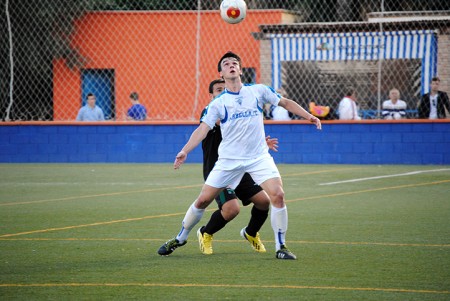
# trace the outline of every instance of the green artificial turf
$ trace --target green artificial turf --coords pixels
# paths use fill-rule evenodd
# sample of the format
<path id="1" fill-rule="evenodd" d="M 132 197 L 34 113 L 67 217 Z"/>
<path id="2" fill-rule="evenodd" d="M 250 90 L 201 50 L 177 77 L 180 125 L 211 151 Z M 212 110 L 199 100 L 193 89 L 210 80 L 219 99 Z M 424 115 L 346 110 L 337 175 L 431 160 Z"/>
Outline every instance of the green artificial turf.
<path id="1" fill-rule="evenodd" d="M 185 164 L 177 172 L 168 164 L 2 164 L 0 183 L 0 299 L 5 300 L 330 300 L 450 300 L 450 166 L 364 165 L 279 165 L 283 180 L 289 217 L 287 245 L 299 258 L 295 261 L 276 260 L 270 217 L 260 232 L 268 252 L 263 254 L 256 253 L 239 235 L 239 230 L 248 223 L 251 207 L 243 207 L 239 216 L 214 236 L 214 255 L 206 256 L 199 252 L 195 231 L 208 220 L 217 205 L 212 203 L 198 226 L 194 228 L 186 245 L 167 257 L 160 257 L 156 252 L 160 245 L 177 234 L 186 211 L 198 194 L 203 183 L 201 165 Z M 342 182 L 330 185 L 320 184 Z"/>

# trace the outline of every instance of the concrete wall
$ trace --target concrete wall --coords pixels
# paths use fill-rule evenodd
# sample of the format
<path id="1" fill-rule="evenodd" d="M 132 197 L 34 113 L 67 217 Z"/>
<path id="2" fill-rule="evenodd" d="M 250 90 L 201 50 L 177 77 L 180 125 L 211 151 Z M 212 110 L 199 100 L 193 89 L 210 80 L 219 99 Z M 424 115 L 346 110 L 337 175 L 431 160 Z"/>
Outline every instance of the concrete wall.
<path id="1" fill-rule="evenodd" d="M 192 120 L 192 115 L 197 119 L 204 107 L 209 103 L 210 99 L 207 88 L 211 80 L 218 78 L 217 62 L 224 53 L 231 50 L 238 52 L 244 63 L 243 67 L 253 67 L 256 71 L 256 82 L 260 82 L 259 43 L 251 37 L 251 32 L 258 32 L 258 24 L 279 24 L 287 21 L 288 14 L 279 10 L 252 10 L 244 22 L 235 26 L 231 26 L 221 20 L 218 11 L 201 11 L 201 38 L 197 46 L 197 11 L 121 11 L 88 12 L 74 22 L 74 34 L 70 37 L 72 47 L 76 48 L 87 60 L 82 69 L 110 69 L 115 71 L 114 86 L 116 118 L 123 121 L 130 104 L 129 95 L 133 90 L 139 93 L 141 103 L 146 106 L 150 119 Z M 63 58 L 53 61 L 53 87 L 54 121 L 74 120 L 82 103 L 82 86 L 80 68 L 71 68 Z M 201 61 L 197 70 L 195 54 L 198 50 Z M 202 88 L 197 92 L 196 77 L 201 81 L 197 84 Z M 199 104 L 195 101 L 198 96 Z"/>
<path id="2" fill-rule="evenodd" d="M 358 122 L 360 123 L 324 122 L 322 131 L 317 131 L 313 125 L 302 122 L 293 122 L 281 124 L 270 122 L 266 123 L 266 134 L 280 138 L 279 153 L 272 153 L 277 163 L 334 164 L 450 164 L 450 121 L 405 121 L 398 123 L 390 123 L 382 121 Z M 195 123 L 170 125 L 142 123 L 123 124 L 105 123 L 101 124 L 43 123 L 12 124 L 0 126 L 0 162 L 7 163 L 18 162 L 25 163 L 34 162 L 57 163 L 100 162 L 117 163 L 148 162 L 173 162 L 176 154 L 186 142 L 197 125 Z M 192 163 L 201 162 L 202 157 L 201 147 L 197 147 L 188 157 L 188 162 Z"/>

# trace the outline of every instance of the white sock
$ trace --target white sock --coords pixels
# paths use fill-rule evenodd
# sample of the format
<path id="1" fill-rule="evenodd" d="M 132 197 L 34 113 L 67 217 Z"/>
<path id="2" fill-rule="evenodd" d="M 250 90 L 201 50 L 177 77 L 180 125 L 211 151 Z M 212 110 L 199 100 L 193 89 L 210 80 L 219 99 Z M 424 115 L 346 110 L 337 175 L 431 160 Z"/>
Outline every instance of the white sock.
<path id="1" fill-rule="evenodd" d="M 181 243 L 182 243 L 187 240 L 189 234 L 192 229 L 201 219 L 205 210 L 206 209 L 200 209 L 195 207 L 195 200 L 194 202 L 189 208 L 183 220 L 181 229 L 179 233 L 176 237 L 177 240 Z"/>
<path id="2" fill-rule="evenodd" d="M 287 207 L 285 206 L 282 208 L 277 208 L 273 206 L 271 206 L 271 222 L 272 228 L 274 232 L 275 237 L 276 251 L 278 251 L 279 250 L 281 245 L 285 245 L 285 238 L 286 232 L 288 228 L 288 220 Z"/>

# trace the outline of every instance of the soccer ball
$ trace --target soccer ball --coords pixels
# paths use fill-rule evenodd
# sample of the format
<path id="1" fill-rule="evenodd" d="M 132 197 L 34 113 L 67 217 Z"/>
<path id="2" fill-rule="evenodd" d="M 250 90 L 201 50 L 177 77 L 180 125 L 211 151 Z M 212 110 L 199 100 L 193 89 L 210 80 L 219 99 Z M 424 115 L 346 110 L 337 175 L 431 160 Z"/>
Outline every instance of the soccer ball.
<path id="1" fill-rule="evenodd" d="M 247 6 L 244 0 L 223 0 L 220 6 L 220 12 L 222 19 L 228 23 L 232 24 L 236 24 L 239 23 L 245 19 L 247 10 Z"/>

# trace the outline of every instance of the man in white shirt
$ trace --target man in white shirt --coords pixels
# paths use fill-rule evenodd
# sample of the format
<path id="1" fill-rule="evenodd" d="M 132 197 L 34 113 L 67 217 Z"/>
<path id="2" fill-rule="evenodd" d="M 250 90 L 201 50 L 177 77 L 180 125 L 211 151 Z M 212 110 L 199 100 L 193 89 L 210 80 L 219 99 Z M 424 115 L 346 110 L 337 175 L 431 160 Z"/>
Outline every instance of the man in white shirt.
<path id="1" fill-rule="evenodd" d="M 352 87 L 348 87 L 345 94 L 345 97 L 340 101 L 338 109 L 339 119 L 342 120 L 361 120 L 361 118 L 358 114 L 358 108 L 356 103 L 356 99 L 357 95 L 356 90 Z"/>
<path id="2" fill-rule="evenodd" d="M 275 237 L 276 259 L 296 259 L 295 255 L 287 248 L 285 242 L 288 220 L 281 177 L 273 159 L 269 153 L 265 137 L 263 118 L 263 108 L 266 103 L 276 106 L 280 105 L 289 111 L 314 123 L 318 129 L 321 129 L 321 123 L 319 119 L 308 112 L 292 100 L 282 97 L 271 88 L 264 85 L 243 85 L 241 81 L 242 70 L 240 57 L 236 53 L 228 52 L 219 60 L 218 69 L 220 75 L 225 81 L 225 91 L 211 102 L 201 123 L 191 135 L 190 139 L 177 155 L 173 168 L 178 169 L 185 161 L 189 152 L 193 150 L 205 137 L 219 118 L 221 125 L 222 141 L 219 147 L 219 158 L 209 175 L 198 197 L 190 207 L 183 220 L 181 229 L 177 236 L 169 240 L 159 248 L 158 254 L 167 256 L 177 248 L 186 244 L 189 233 L 202 217 L 206 208 L 225 187 L 235 188 L 240 181 L 245 172 L 249 173 L 255 182 L 263 188 L 269 196 L 271 201 L 271 222 Z"/>
<path id="3" fill-rule="evenodd" d="M 399 99 L 400 95 L 400 93 L 398 89 L 392 88 L 389 93 L 389 97 L 390 99 L 383 102 L 382 107 L 382 115 L 384 119 L 391 120 L 397 120 L 402 119 L 406 117 L 406 102 L 403 102 L 405 101 Z"/>

